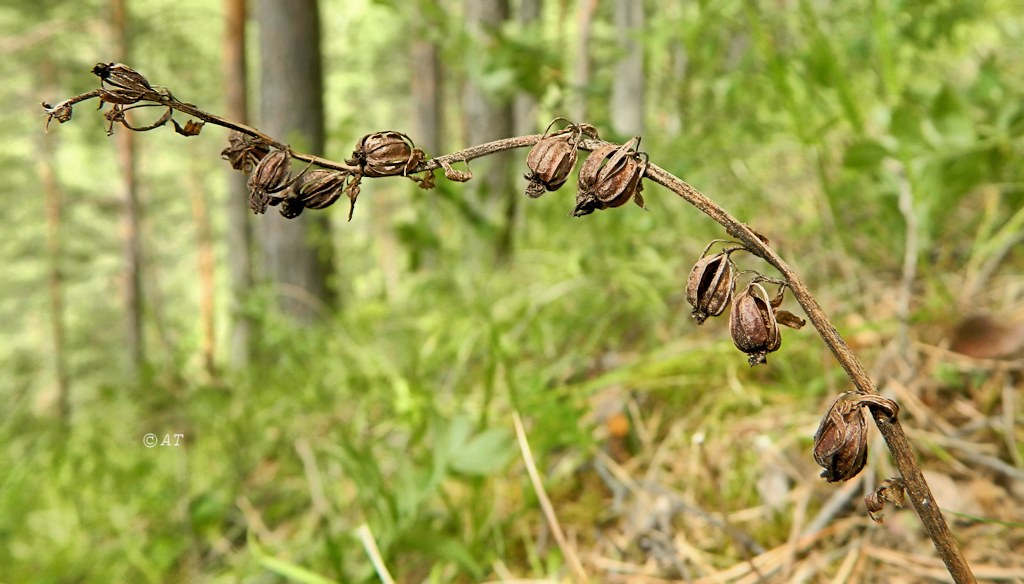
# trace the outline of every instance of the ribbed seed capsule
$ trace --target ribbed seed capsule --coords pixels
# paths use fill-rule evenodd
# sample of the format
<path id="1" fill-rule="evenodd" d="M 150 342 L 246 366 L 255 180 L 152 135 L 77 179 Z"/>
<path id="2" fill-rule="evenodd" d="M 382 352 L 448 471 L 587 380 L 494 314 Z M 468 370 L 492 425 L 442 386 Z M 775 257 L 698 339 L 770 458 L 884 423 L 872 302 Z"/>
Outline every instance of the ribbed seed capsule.
<path id="1" fill-rule="evenodd" d="M 781 338 L 775 316 L 766 291 L 761 284 L 755 282 L 748 285 L 745 290 L 733 298 L 730 316 L 730 332 L 736 347 L 749 355 L 748 361 L 751 366 L 766 362 L 766 355 L 778 349 L 781 344 Z"/>
<path id="2" fill-rule="evenodd" d="M 545 131 L 545 136 L 533 147 L 527 157 L 528 172 L 524 177 L 529 181 L 525 193 L 532 198 L 537 198 L 547 191 L 555 191 L 565 183 L 576 164 L 578 158 L 577 147 L 583 131 L 574 124 L 569 124 L 568 128 L 549 135 Z M 559 120 L 555 119 L 552 124 Z"/>
<path id="3" fill-rule="evenodd" d="M 602 145 L 589 154 L 580 170 L 578 182 L 577 205 L 573 212 L 574 216 L 586 215 L 598 210 L 620 206 L 632 199 L 640 206 L 644 207 L 643 197 L 639 194 L 642 190 L 642 178 L 648 164 L 646 154 L 638 152 L 631 144 L 639 145 L 640 137 L 638 136 L 621 146 L 609 144 Z"/>
<path id="4" fill-rule="evenodd" d="M 363 176 L 374 177 L 405 175 L 412 171 L 424 157 L 423 151 L 415 147 L 411 139 L 405 134 L 395 131 L 384 131 L 366 135 L 359 141 L 351 159 L 345 161 L 351 165 L 358 165 Z"/>
<path id="5" fill-rule="evenodd" d="M 257 139 L 245 135 L 237 131 L 232 131 L 229 136 L 229 145 L 221 151 L 221 157 L 229 162 L 234 169 L 247 173 L 251 172 L 256 165 L 269 153 L 270 147 L 265 143 Z"/>
<path id="6" fill-rule="evenodd" d="M 257 165 L 248 179 L 249 197 L 249 206 L 256 213 L 260 214 L 265 213 L 267 208 L 271 203 L 271 196 L 287 188 L 290 181 L 290 153 L 286 150 L 275 150 L 264 157 Z"/>
<path id="7" fill-rule="evenodd" d="M 337 171 L 324 169 L 318 169 L 305 172 L 298 180 L 298 185 L 293 188 L 298 199 L 302 201 L 305 207 L 312 209 L 322 209 L 328 207 L 343 195 L 347 180 L 349 176 L 345 173 Z"/>
<path id="8" fill-rule="evenodd" d="M 698 325 L 702 324 L 708 317 L 721 315 L 728 305 L 735 288 L 734 269 L 727 252 L 722 252 L 713 256 L 703 257 L 693 267 L 689 275 L 686 289 L 687 295 L 687 300 L 693 307 L 692 315 Z"/>
<path id="9" fill-rule="evenodd" d="M 825 469 L 820 475 L 829 482 L 847 481 L 858 474 L 865 467 L 867 452 L 867 426 L 860 402 L 846 399 L 852 392 L 846 392 L 834 400 L 823 418 L 815 435 L 813 453 L 816 462 Z"/>

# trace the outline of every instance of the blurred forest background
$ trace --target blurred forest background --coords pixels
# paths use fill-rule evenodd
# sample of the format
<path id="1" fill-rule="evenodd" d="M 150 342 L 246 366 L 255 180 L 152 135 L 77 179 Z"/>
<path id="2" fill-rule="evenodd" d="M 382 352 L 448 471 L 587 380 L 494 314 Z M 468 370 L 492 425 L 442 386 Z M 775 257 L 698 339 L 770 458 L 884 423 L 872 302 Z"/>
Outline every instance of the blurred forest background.
<path id="1" fill-rule="evenodd" d="M 1024 436 L 1020 390 L 1024 353 L 1024 5 L 1018 0 L 723 0 L 256 1 L 132 0 L 7 0 L 0 9 L 3 232 L 0 250 L 0 582 L 378 582 L 359 533 L 370 534 L 398 582 L 566 581 L 572 552 L 595 582 L 810 582 L 911 582 L 947 579 L 912 510 L 890 511 L 881 527 L 866 518 L 861 497 L 895 472 L 876 438 L 866 471 L 848 485 L 826 485 L 811 457 L 811 439 L 826 405 L 848 382 L 812 329 L 788 332 L 767 365 L 750 369 L 719 318 L 696 328 L 682 292 L 689 268 L 721 228 L 655 184 L 644 191 L 649 213 L 631 205 L 572 219 L 573 184 L 533 201 L 524 196 L 525 151 L 471 162 L 475 180 L 422 192 L 406 179 L 368 179 L 351 223 L 344 203 L 288 223 L 275 212 L 253 217 L 237 174 L 219 156 L 228 132 L 208 124 L 199 137 L 183 138 L 166 129 L 106 137 L 103 117 L 88 102 L 45 134 L 41 107 L 95 88 L 94 63 L 124 61 L 184 101 L 251 124 L 300 149 L 343 161 L 362 135 L 387 128 L 406 132 L 431 155 L 502 137 L 540 132 L 555 115 L 593 124 L 611 141 L 641 134 L 652 161 L 683 178 L 769 238 L 807 282 L 900 411 L 939 500 L 979 578 L 1024 582 Z M 556 545 L 529 483 L 513 432 L 512 411 L 519 412 L 569 547 Z M 182 446 L 143 446 L 147 434 L 184 434 Z M 735 257 L 745 269 L 766 269 L 751 257 Z"/>

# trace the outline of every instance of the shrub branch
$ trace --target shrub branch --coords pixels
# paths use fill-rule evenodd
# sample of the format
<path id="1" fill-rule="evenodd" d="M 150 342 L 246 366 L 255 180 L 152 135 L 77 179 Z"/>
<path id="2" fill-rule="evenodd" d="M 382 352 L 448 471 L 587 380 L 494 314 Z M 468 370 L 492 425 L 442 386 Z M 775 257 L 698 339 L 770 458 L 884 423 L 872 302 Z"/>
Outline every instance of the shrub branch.
<path id="1" fill-rule="evenodd" d="M 102 79 L 101 88 L 72 97 L 55 105 L 41 104 L 47 114 L 47 127 L 54 118 L 61 124 L 69 120 L 74 105 L 95 98 L 113 106 L 105 115 L 110 123 L 110 132 L 116 123 L 130 130 L 150 130 L 166 124 L 176 112 L 244 134 L 270 147 L 288 152 L 293 159 L 323 168 L 342 172 L 361 178 L 363 171 L 351 160 L 343 163 L 299 152 L 252 127 L 217 116 L 176 98 L 165 88 L 150 85 L 137 73 L 123 65 L 100 64 L 92 71 Z M 799 276 L 773 249 L 766 238 L 732 216 L 708 197 L 676 176 L 656 165 L 645 163 L 643 176 L 669 190 L 724 227 L 725 231 L 748 251 L 764 260 L 778 271 L 822 339 L 862 396 L 878 396 L 878 391 L 860 361 L 849 347 Z M 881 407 L 869 407 L 873 418 L 893 457 L 906 489 L 923 525 L 954 581 L 960 584 L 977 582 L 947 524 L 918 464 L 912 447 L 894 411 Z M 427 175 L 441 168 L 449 179 L 461 181 L 469 180 L 471 173 L 453 170 L 452 165 L 509 150 L 534 146 L 547 135 L 537 134 L 502 139 L 431 158 L 419 160 L 401 173 L 408 176 L 420 173 Z M 124 111 L 145 106 L 163 106 L 168 112 L 154 124 L 143 128 L 130 127 L 124 118 Z M 588 131 L 587 138 L 578 139 L 577 149 L 591 152 L 605 146 L 619 146 L 593 137 Z M 186 136 L 198 134 L 201 123 L 191 130 L 183 129 L 175 122 L 175 129 Z M 432 179 L 420 179 L 421 186 L 428 188 L 433 184 Z"/>

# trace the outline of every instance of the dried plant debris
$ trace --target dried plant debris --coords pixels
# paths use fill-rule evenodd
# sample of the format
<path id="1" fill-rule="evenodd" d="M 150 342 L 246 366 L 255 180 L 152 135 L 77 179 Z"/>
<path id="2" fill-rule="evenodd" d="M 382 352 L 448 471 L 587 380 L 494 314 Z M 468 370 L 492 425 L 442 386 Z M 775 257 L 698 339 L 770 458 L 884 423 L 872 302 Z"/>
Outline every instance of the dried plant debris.
<path id="1" fill-rule="evenodd" d="M 880 524 L 884 522 L 884 509 L 886 502 L 891 503 L 897 508 L 902 508 L 905 504 L 905 486 L 901 478 L 895 477 L 883 481 L 880 486 L 866 496 L 865 497 L 865 504 L 869 517 L 876 523 Z"/>
<path id="2" fill-rule="evenodd" d="M 632 199 L 640 208 L 646 208 L 641 193 L 643 187 L 642 180 L 648 164 L 647 154 L 636 150 L 641 138 L 636 136 L 624 145 L 605 144 L 592 151 L 585 160 L 579 174 L 578 183 L 577 203 L 572 216 L 583 216 L 599 210 L 621 206 Z"/>
<path id="3" fill-rule="evenodd" d="M 818 465 L 824 468 L 820 476 L 831 482 L 846 481 L 856 476 L 865 466 L 867 454 L 867 423 L 862 408 L 882 409 L 888 417 L 895 418 L 898 414 L 898 405 L 891 400 L 875 395 L 870 395 L 851 391 L 842 394 L 833 400 L 821 421 L 814 437 L 813 455 Z"/>

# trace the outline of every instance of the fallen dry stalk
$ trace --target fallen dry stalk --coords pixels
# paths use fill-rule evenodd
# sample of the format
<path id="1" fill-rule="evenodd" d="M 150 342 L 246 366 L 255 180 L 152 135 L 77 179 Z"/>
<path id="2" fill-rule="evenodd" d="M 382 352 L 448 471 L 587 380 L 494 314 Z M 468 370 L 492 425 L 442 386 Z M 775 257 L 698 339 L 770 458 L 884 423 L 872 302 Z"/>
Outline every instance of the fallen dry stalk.
<path id="1" fill-rule="evenodd" d="M 101 78 L 101 88 L 71 98 L 55 105 L 42 104 L 48 115 L 47 126 L 54 119 L 61 123 L 70 120 L 74 104 L 97 98 L 112 106 L 105 114 L 112 132 L 115 123 L 135 131 L 150 130 L 172 121 L 173 111 L 247 135 L 267 146 L 288 152 L 293 159 L 360 178 L 366 171 L 349 163 L 341 163 L 293 151 L 287 146 L 251 127 L 216 116 L 175 98 L 167 89 L 151 85 L 139 74 L 123 64 L 100 64 L 92 71 Z M 864 367 L 838 332 L 804 283 L 789 265 L 771 248 L 765 239 L 687 183 L 658 166 L 645 160 L 642 173 L 644 177 L 665 187 L 723 226 L 727 233 L 751 253 L 761 258 L 777 270 L 840 365 L 846 372 L 859 394 L 877 397 L 878 392 Z M 870 408 L 876 425 L 884 438 L 899 470 L 910 499 L 948 571 L 956 583 L 970 583 L 976 580 L 950 531 L 915 458 L 914 452 L 898 419 L 887 415 L 883 408 Z M 472 175 L 452 170 L 452 165 L 508 150 L 533 146 L 545 136 L 538 134 L 503 139 L 413 163 L 412 158 L 402 174 L 406 176 L 422 173 L 421 186 L 430 188 L 434 169 L 443 169 L 450 180 L 468 180 Z M 126 110 L 146 106 L 167 108 L 164 116 L 150 126 L 136 129 L 130 126 L 124 116 Z M 588 136 L 579 140 L 577 148 L 587 151 L 615 145 Z M 191 121 L 183 127 L 174 121 L 174 129 L 185 136 L 197 135 L 202 125 Z"/>

